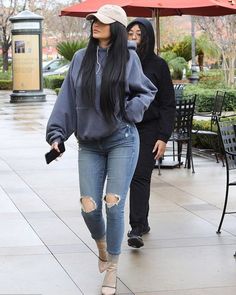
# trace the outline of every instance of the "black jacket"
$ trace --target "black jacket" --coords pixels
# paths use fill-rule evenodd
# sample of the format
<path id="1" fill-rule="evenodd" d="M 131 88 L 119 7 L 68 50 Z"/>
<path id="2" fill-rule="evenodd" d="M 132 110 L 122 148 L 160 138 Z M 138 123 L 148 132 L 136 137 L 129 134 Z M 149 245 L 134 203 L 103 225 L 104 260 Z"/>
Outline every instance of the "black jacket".
<path id="1" fill-rule="evenodd" d="M 147 76 L 158 89 L 158 91 L 154 100 L 149 107 L 145 112 L 142 122 L 136 124 L 138 129 L 141 128 L 146 127 L 149 125 L 157 129 L 157 139 L 167 142 L 172 132 L 174 123 L 175 113 L 175 96 L 172 82 L 169 69 L 167 64 L 164 59 L 158 56 L 154 53 L 155 40 L 153 27 L 149 21 L 145 19 L 141 18 L 137 18 L 128 25 L 128 30 L 135 24 L 142 24 L 145 28 L 148 34 L 149 38 L 149 47 L 148 52 L 145 58 L 141 61 L 144 74 Z"/>

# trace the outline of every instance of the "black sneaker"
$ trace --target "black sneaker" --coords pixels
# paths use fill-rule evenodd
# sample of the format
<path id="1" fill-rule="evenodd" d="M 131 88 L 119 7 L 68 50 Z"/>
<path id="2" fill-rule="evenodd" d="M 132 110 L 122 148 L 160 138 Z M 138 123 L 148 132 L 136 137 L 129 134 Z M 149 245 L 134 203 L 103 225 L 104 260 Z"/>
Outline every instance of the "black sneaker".
<path id="1" fill-rule="evenodd" d="M 133 233 L 134 231 L 135 234 L 139 233 L 137 234 L 141 236 L 148 233 L 149 233 L 151 229 L 149 225 L 145 227 L 141 232 L 139 231 L 135 228 L 135 229 L 128 232 L 127 234 L 128 238 L 129 236 L 130 238 Z"/>
<path id="2" fill-rule="evenodd" d="M 143 235 L 149 233 L 150 231 L 151 230 L 149 225 L 148 225 L 143 229 L 142 234 Z"/>
<path id="3" fill-rule="evenodd" d="M 128 245 L 131 247 L 135 248 L 139 248 L 143 246 L 144 246 L 144 244 L 143 240 L 141 236 L 142 236 L 142 232 L 140 232 L 140 229 L 136 227 L 137 228 L 134 228 L 130 231 L 128 232 L 127 236 L 129 237 L 128 240 Z"/>

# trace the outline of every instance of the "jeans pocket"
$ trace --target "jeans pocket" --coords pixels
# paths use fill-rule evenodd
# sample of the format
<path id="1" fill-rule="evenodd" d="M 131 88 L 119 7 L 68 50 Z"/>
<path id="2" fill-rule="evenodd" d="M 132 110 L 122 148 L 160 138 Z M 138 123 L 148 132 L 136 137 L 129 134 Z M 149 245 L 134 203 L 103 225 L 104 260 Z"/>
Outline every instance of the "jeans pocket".
<path id="1" fill-rule="evenodd" d="M 132 125 L 129 124 L 131 123 L 122 122 L 119 128 L 117 133 L 121 136 L 120 137 L 125 139 L 126 138 L 130 137 L 132 134 Z"/>
<path id="2" fill-rule="evenodd" d="M 131 123 L 123 122 L 122 122 L 119 128 L 115 133 L 113 138 L 114 138 L 115 141 L 123 141 L 125 143 L 129 142 L 132 143 L 134 141 L 137 134 L 137 130 L 135 125 Z"/>

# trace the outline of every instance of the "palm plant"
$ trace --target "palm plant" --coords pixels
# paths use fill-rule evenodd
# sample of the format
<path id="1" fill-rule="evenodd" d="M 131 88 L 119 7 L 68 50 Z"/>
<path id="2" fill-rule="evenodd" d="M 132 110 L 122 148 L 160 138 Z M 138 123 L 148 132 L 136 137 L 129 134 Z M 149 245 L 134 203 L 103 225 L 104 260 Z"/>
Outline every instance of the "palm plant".
<path id="1" fill-rule="evenodd" d="M 204 61 L 204 57 L 207 57 L 219 59 L 220 57 L 220 52 L 217 46 L 211 41 L 207 35 L 203 33 L 196 40 L 196 53 L 198 57 L 198 62 L 201 72 L 203 69 Z M 192 57 L 191 54 L 191 36 L 185 36 L 182 41 L 175 43 L 166 45 L 160 50 L 163 52 L 170 51 L 170 50 L 175 53 L 177 57 L 183 57 L 186 61 L 190 61 Z"/>
<path id="2" fill-rule="evenodd" d="M 168 64 L 169 67 L 171 72 L 172 79 L 177 80 L 181 80 L 183 75 L 183 70 L 188 68 L 187 62 L 183 57 L 179 56 L 177 56 L 177 54 L 172 51 L 166 51 L 168 52 L 163 52 L 161 55 L 163 59 L 165 59 Z"/>
<path id="3" fill-rule="evenodd" d="M 198 61 L 199 67 L 202 72 L 203 68 L 204 62 L 204 57 L 216 58 L 218 60 L 220 59 L 220 55 L 221 55 L 220 51 L 217 45 L 209 39 L 209 37 L 205 34 L 201 34 L 197 39 L 196 47 L 196 51 L 198 55 Z"/>
<path id="4" fill-rule="evenodd" d="M 87 46 L 87 40 L 81 39 L 82 40 L 69 41 L 65 41 L 58 43 L 57 48 L 58 53 L 66 59 L 66 60 L 71 61 L 76 51 L 83 48 Z"/>
<path id="5" fill-rule="evenodd" d="M 191 56 L 191 36 L 185 36 L 181 42 L 175 43 L 175 44 L 172 50 L 177 56 L 182 57 L 187 61 L 190 61 L 192 57 Z"/>

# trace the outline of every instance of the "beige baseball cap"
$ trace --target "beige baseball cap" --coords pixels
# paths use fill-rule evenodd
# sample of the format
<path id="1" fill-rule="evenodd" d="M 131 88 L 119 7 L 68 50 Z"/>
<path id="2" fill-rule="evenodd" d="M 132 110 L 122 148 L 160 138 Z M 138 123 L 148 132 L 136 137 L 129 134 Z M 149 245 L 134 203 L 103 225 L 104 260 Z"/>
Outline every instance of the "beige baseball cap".
<path id="1" fill-rule="evenodd" d="M 111 24 L 117 21 L 118 22 L 122 24 L 126 27 L 127 27 L 127 16 L 125 11 L 121 7 L 117 5 L 112 5 L 108 4 L 100 7 L 96 13 L 88 14 L 86 17 L 87 20 L 91 20 L 95 18 L 96 18 L 101 22 L 105 24 Z"/>

